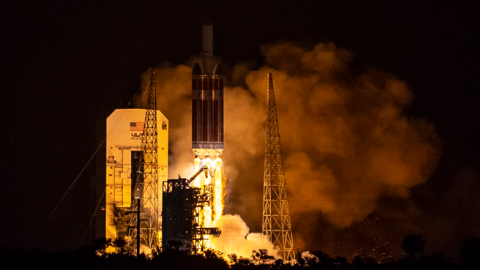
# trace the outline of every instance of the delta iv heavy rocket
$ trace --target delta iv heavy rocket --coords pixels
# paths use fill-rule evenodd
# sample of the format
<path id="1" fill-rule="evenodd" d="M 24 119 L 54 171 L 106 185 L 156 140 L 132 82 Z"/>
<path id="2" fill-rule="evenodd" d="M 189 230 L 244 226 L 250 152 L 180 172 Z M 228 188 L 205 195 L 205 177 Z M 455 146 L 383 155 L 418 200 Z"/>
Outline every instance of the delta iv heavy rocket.
<path id="1" fill-rule="evenodd" d="M 202 30 L 202 59 L 200 64 L 196 63 L 193 68 L 192 75 L 192 148 L 197 157 L 202 160 L 209 157 L 213 160 L 220 155 L 224 148 L 224 78 L 221 66 L 213 55 L 213 25 L 205 24 Z"/>
<path id="2" fill-rule="evenodd" d="M 201 188 L 203 197 L 209 198 L 210 203 L 199 212 L 200 226 L 205 227 L 210 227 L 215 225 L 223 212 L 223 166 L 220 156 L 224 148 L 224 78 L 221 66 L 213 54 L 213 25 L 203 25 L 202 36 L 202 60 L 194 65 L 192 73 L 192 149 L 196 155 L 194 161 L 194 171 L 198 172 L 204 165 L 210 173 L 198 175 L 192 183 L 193 187 Z"/>

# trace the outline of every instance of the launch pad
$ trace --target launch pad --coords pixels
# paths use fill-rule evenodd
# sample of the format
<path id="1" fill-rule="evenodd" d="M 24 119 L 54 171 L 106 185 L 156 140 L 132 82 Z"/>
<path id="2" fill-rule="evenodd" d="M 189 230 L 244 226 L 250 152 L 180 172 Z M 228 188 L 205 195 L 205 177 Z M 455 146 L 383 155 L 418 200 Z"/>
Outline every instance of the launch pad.
<path id="1" fill-rule="evenodd" d="M 127 240 L 129 250 L 140 250 L 140 242 L 151 249 L 172 249 L 194 254 L 199 254 L 206 250 L 209 237 L 218 237 L 222 233 L 215 225 L 223 213 L 225 177 L 223 171 L 223 163 L 220 157 L 224 148 L 224 77 L 220 63 L 213 57 L 213 26 L 203 25 L 203 59 L 194 65 L 192 72 L 192 149 L 195 156 L 193 161 L 195 174 L 190 178 L 166 179 L 168 162 L 168 134 L 160 133 L 157 127 L 167 131 L 167 119 L 156 108 L 156 80 L 155 69 L 152 69 L 144 122 L 130 122 L 130 131 L 144 131 L 139 134 L 131 134 L 131 140 L 141 140 L 141 144 L 137 141 L 134 152 L 130 152 L 139 158 L 128 167 L 122 162 L 123 169 L 120 174 L 122 182 L 111 179 L 118 155 L 110 155 L 109 144 L 107 139 L 107 188 L 115 189 L 115 200 L 107 198 L 107 238 L 121 237 Z M 271 74 L 269 73 L 267 95 L 267 131 L 265 161 L 263 218 L 262 227 L 263 234 L 272 242 L 284 260 L 289 261 L 294 260 L 293 243 L 286 191 L 286 184 L 283 172 L 281 150 Z M 120 149 L 132 149 L 130 145 L 114 146 Z M 118 190 L 122 190 L 121 196 L 116 197 Z M 122 183 L 124 187 L 120 189 Z"/>

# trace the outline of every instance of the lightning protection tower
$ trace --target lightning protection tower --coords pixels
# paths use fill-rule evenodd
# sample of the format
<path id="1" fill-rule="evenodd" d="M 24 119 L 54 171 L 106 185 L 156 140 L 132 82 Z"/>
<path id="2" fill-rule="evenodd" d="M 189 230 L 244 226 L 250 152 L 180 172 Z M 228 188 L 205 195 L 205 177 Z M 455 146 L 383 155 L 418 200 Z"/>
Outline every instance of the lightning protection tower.
<path id="1" fill-rule="evenodd" d="M 148 95 L 143 132 L 141 140 L 141 147 L 142 153 L 137 171 L 137 177 L 135 187 L 135 198 L 141 200 L 135 200 L 130 215 L 130 224 L 129 228 L 130 246 L 133 246 L 140 233 L 140 242 L 153 249 L 159 246 L 159 222 L 158 195 L 159 191 L 158 180 L 158 159 L 157 122 L 156 97 L 156 78 L 155 71 L 152 67 Z M 137 224 L 138 220 L 135 212 L 140 211 L 140 232 L 137 231 Z"/>
<path id="2" fill-rule="evenodd" d="M 271 72 L 268 76 L 267 101 L 266 138 L 266 144 L 264 166 L 263 212 L 262 229 L 262 233 L 274 244 L 275 248 L 280 250 L 280 254 L 284 261 L 291 261 L 295 259 L 293 248 L 293 240 L 287 195 L 286 182 L 283 169 L 283 162 L 278 124 L 275 101 L 274 91 Z"/>

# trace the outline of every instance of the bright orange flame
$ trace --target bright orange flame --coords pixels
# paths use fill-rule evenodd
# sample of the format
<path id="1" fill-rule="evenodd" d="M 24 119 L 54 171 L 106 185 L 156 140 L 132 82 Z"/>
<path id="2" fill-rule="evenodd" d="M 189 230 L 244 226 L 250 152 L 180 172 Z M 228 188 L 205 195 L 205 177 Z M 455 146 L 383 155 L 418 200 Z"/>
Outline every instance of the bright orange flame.
<path id="1" fill-rule="evenodd" d="M 207 174 L 202 173 L 192 183 L 193 187 L 199 187 L 204 193 L 204 189 L 211 185 L 212 189 L 213 203 L 209 206 L 205 206 L 200 212 L 200 225 L 203 227 L 209 227 L 214 226 L 223 213 L 224 203 L 223 197 L 225 193 L 223 183 L 225 182 L 222 180 L 223 172 L 222 160 L 218 157 L 214 161 L 209 158 L 203 159 L 196 158 L 194 161 L 194 172 L 198 171 L 202 166 L 207 166 L 208 170 Z"/>
<path id="2" fill-rule="evenodd" d="M 223 171 L 222 161 L 218 156 L 217 158 L 214 162 L 215 166 L 214 175 L 214 183 L 213 181 L 214 188 L 213 192 L 214 198 L 213 202 L 214 212 L 213 223 L 216 224 L 216 223 L 222 215 L 223 214 L 224 202 L 223 197 L 224 199 L 224 190 L 223 181 L 222 174 L 223 176 L 222 169 Z"/>
<path id="3" fill-rule="evenodd" d="M 210 158 L 202 159 L 196 158 L 194 162 L 195 168 L 195 172 L 199 170 L 203 165 L 208 167 L 208 174 L 202 173 L 193 181 L 193 186 L 200 188 L 203 193 L 205 185 L 211 184 L 213 200 L 211 206 L 203 208 L 200 213 L 200 225 L 204 227 L 218 227 L 222 230 L 222 234 L 217 238 L 206 236 L 208 240 L 207 247 L 223 252 L 223 257 L 228 260 L 227 255 L 233 253 L 246 258 L 250 257 L 252 250 L 257 249 L 264 248 L 268 249 L 269 254 L 279 258 L 276 251 L 272 243 L 268 241 L 268 238 L 260 233 L 250 233 L 247 224 L 237 215 L 234 216 L 230 215 L 222 216 L 224 207 L 224 197 L 226 193 L 225 183 L 226 179 L 223 170 L 223 161 L 218 157 L 212 161 Z"/>

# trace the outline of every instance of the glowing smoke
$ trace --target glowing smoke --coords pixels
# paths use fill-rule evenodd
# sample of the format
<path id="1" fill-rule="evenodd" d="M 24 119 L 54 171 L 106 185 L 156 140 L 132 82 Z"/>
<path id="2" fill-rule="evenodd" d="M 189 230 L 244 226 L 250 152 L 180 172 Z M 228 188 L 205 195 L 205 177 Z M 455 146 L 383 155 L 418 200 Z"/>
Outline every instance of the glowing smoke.
<path id="1" fill-rule="evenodd" d="M 217 221 L 216 226 L 221 229 L 222 233 L 219 238 L 210 238 L 209 243 L 210 247 L 223 252 L 224 259 L 227 259 L 227 255 L 234 253 L 245 258 L 250 258 L 253 250 L 263 249 L 267 249 L 269 255 L 273 255 L 278 259 L 277 251 L 273 249 L 273 244 L 261 233 L 251 233 L 246 223 L 241 218 L 239 215 L 224 215 Z"/>
<path id="2" fill-rule="evenodd" d="M 377 202 L 383 196 L 408 196 L 410 187 L 425 182 L 434 170 L 440 153 L 439 142 L 432 125 L 425 120 L 405 117 L 402 112 L 411 101 L 413 95 L 404 82 L 387 73 L 376 70 L 369 70 L 360 74 L 350 68 L 351 55 L 345 50 L 337 48 L 332 44 L 318 44 L 313 48 L 305 49 L 293 43 L 283 43 L 262 47 L 267 65 L 257 70 L 249 71 L 245 64 L 235 66 L 229 76 L 231 80 L 230 87 L 225 90 L 225 110 L 226 148 L 223 155 L 228 178 L 229 200 L 226 204 L 226 212 L 241 214 L 244 219 L 256 224 L 258 230 L 261 223 L 262 203 L 264 132 L 266 88 L 266 76 L 270 71 L 273 75 L 291 214 L 310 213 L 313 222 L 320 212 L 333 224 L 339 227 L 346 227 L 362 219 L 375 210 Z M 179 173 L 188 177 L 193 171 L 193 153 L 191 149 L 191 68 L 183 65 L 175 67 L 162 66 L 157 70 L 158 107 L 170 121 L 170 177 L 175 177 Z M 303 235 L 295 234 L 295 243 L 301 243 Z M 144 82 L 149 80 L 148 70 L 144 76 Z"/>
<path id="3" fill-rule="evenodd" d="M 169 178 L 177 178 L 179 174 L 184 177 L 190 177 L 193 173 L 194 169 L 193 162 L 194 156 L 191 143 L 191 75 L 192 69 L 184 65 L 174 66 L 164 63 L 156 70 L 157 80 L 157 108 L 166 116 L 169 121 Z M 150 79 L 150 70 L 146 70 L 142 76 L 142 94 L 136 98 L 136 102 L 137 108 L 146 102 L 146 91 L 148 87 Z"/>
<path id="4" fill-rule="evenodd" d="M 321 211 L 334 224 L 340 227 L 346 227 L 357 221 L 361 220 L 375 209 L 377 200 L 382 196 L 408 196 L 408 189 L 427 180 L 435 168 L 439 155 L 438 140 L 431 124 L 422 119 L 408 119 L 401 111 L 411 102 L 411 92 L 403 82 L 386 73 L 372 70 L 360 75 L 354 75 L 348 68 L 350 57 L 346 50 L 338 49 L 332 44 L 319 44 L 311 50 L 306 50 L 290 43 L 273 45 L 264 47 L 268 67 L 249 73 L 246 78 L 249 88 L 258 93 L 264 93 L 266 73 L 273 73 L 287 182 L 291 204 L 291 213 Z M 261 95 L 263 105 L 265 97 Z M 257 127 L 262 128 L 260 122 Z"/>

